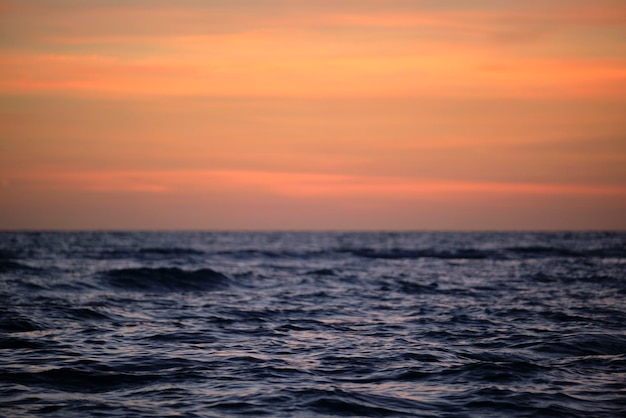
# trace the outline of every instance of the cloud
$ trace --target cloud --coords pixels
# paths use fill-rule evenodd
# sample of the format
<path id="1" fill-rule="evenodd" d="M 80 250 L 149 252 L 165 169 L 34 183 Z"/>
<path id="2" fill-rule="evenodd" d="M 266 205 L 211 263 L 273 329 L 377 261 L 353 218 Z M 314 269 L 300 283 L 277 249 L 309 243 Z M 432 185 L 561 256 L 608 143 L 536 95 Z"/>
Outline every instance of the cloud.
<path id="1" fill-rule="evenodd" d="M 351 198 L 358 197 L 394 199 L 448 198 L 460 194 L 519 195 L 531 195 L 626 196 L 626 186 L 568 184 L 548 183 L 484 182 L 433 180 L 406 177 L 341 175 L 318 173 L 280 172 L 240 170 L 170 170 L 136 171 L 125 170 L 111 171 L 56 171 L 46 171 L 13 173 L 9 181 L 13 188 L 31 190 L 62 190 L 102 192 L 116 191 L 150 193 L 209 193 L 214 194 L 238 192 L 256 193 L 260 192 L 296 198 Z"/>
<path id="2" fill-rule="evenodd" d="M 296 4 L 283 1 L 250 2 L 246 1 L 214 2 L 183 1 L 179 2 L 143 1 L 124 2 L 110 1 L 71 2 L 67 1 L 4 1 L 3 23 L 6 33 L 12 40 L 23 39 L 63 43 L 91 42 L 95 43 L 127 41 L 144 42 L 151 38 L 198 36 L 268 32 L 276 31 L 281 32 L 333 32 L 336 36 L 351 31 L 359 32 L 386 29 L 391 32 L 375 32 L 378 36 L 405 36 L 452 39 L 462 42 L 483 41 L 489 38 L 509 41 L 534 40 L 551 33 L 586 27 L 596 29 L 606 27 L 624 28 L 626 24 L 626 7 L 611 0 L 594 2 L 556 1 L 548 3 L 503 1 L 483 3 L 482 7 L 467 1 L 438 2 L 432 1 L 409 2 L 399 1 L 382 2 L 374 1 L 350 2 L 303 1 Z"/>
<path id="3" fill-rule="evenodd" d="M 190 95 L 307 97 L 373 96 L 492 96 L 525 97 L 566 96 L 570 97 L 619 96 L 626 93 L 626 63 L 622 39 L 626 34 L 626 8 L 610 1 L 589 3 L 556 1 L 544 6 L 539 3 L 487 2 L 483 8 L 461 0 L 442 8 L 437 2 L 341 2 L 337 5 L 326 2 L 299 2 L 297 6 L 283 1 L 249 2 L 150 2 L 5 1 L 2 20 L 6 50 L 0 58 L 2 77 L 0 93 L 41 92 L 108 95 Z"/>
<path id="4" fill-rule="evenodd" d="M 80 202 L 83 196 L 120 194 L 136 196 L 137 205 L 183 193 L 189 206 L 208 195 L 213 205 L 224 195 L 241 203 L 241 212 L 259 202 L 297 202 L 298 209 L 316 200 L 366 203 L 363 207 L 383 208 L 387 202 L 409 202 L 404 218 L 408 222 L 422 197 L 458 203 L 489 200 L 496 208 L 501 197 L 521 196 L 543 204 L 549 199 L 602 199 L 606 202 L 623 198 L 623 110 L 626 93 L 626 7 L 620 1 L 538 0 L 431 1 L 399 0 L 280 0 L 254 1 L 77 0 L 0 0 L 0 124 L 0 177 L 9 183 L 0 188 L 6 196 L 28 196 L 34 207 L 42 207 L 39 192 L 54 200 L 58 193 Z M 591 138 L 619 138 L 598 149 Z"/>
<path id="5" fill-rule="evenodd" d="M 195 57 L 192 51 L 179 57 L 160 57 L 124 61 L 115 57 L 68 55 L 6 55 L 0 59 L 3 70 L 0 92 L 13 94 L 22 92 L 39 93 L 54 92 L 65 93 L 127 96 L 190 95 L 271 97 L 412 96 L 507 96 L 511 97 L 582 96 L 622 97 L 626 90 L 626 60 L 580 60 L 518 59 L 510 57 L 504 61 L 496 60 L 484 53 L 470 53 L 454 50 L 435 52 L 429 54 L 386 57 L 372 56 L 316 56 L 314 44 L 300 44 L 300 53 L 289 53 L 298 49 L 296 44 L 284 44 L 280 50 L 271 50 L 272 41 L 255 38 L 242 41 L 235 52 L 221 48 L 210 57 Z M 310 57 L 302 54 L 308 49 L 312 50 Z"/>

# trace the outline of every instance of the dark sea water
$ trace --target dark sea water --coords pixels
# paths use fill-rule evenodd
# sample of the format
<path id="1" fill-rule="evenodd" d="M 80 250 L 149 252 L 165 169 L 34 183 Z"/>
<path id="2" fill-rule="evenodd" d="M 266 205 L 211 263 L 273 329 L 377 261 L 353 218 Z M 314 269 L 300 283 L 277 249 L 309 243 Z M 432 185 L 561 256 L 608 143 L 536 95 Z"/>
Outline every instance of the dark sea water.
<path id="1" fill-rule="evenodd" d="M 626 417 L 626 233 L 55 233 L 22 233 L 0 232 L 0 414 L 6 416 L 98 417 L 341 416 L 505 417 Z"/>

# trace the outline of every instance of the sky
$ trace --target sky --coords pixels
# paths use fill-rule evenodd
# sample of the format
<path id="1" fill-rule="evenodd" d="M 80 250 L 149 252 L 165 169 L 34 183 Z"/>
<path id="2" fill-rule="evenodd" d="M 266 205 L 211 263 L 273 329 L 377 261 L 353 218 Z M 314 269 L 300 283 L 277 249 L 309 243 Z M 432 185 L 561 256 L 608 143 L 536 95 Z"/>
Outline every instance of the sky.
<path id="1" fill-rule="evenodd" d="M 626 3 L 621 0 L 444 0 L 0 0 L 0 229 L 403 230 L 626 230 Z"/>

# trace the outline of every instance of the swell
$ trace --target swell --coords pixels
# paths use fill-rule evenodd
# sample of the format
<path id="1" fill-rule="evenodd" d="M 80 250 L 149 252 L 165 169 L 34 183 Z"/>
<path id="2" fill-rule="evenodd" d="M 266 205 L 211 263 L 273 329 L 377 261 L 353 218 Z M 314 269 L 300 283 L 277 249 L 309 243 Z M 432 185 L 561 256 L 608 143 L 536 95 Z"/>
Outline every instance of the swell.
<path id="1" fill-rule="evenodd" d="M 626 355 L 626 336 L 623 335 L 602 333 L 575 334 L 558 336 L 552 338 L 548 341 L 542 342 L 532 348 L 536 351 L 555 355 L 564 356 L 582 357 L 589 356 L 609 356 Z"/>
<path id="2" fill-rule="evenodd" d="M 338 250 L 358 257 L 376 259 L 417 259 L 424 258 L 447 259 L 489 259 L 500 260 L 545 258 L 552 257 L 559 258 L 563 257 L 592 258 L 626 258 L 626 247 L 613 247 L 583 250 L 575 250 L 562 247 L 542 246 L 520 246 L 518 247 L 507 247 L 497 250 L 473 248 L 455 248 L 447 249 L 425 248 L 415 249 L 403 248 L 378 249 L 365 247 L 361 248 L 342 249 Z"/>
<path id="3" fill-rule="evenodd" d="M 19 313 L 10 310 L 6 308 L 2 308 L 0 311 L 0 331 L 7 333 L 14 333 L 35 331 L 43 328 L 34 321 Z"/>
<path id="4" fill-rule="evenodd" d="M 6 273 L 14 271 L 33 271 L 37 269 L 29 266 L 11 259 L 6 259 L 0 258 L 0 273 Z"/>
<path id="5" fill-rule="evenodd" d="M 201 363 L 180 358 L 135 358 L 130 361 L 118 361 L 116 365 L 108 365 L 87 360 L 79 360 L 70 365 L 63 367 L 52 367 L 45 370 L 31 372 L 21 371 L 12 371 L 4 373 L 0 381 L 36 388 L 50 388 L 67 392 L 87 393 L 106 392 L 150 385 L 162 382 L 186 382 L 203 377 L 201 371 L 207 369 Z"/>
<path id="6" fill-rule="evenodd" d="M 381 259 L 408 259 L 429 258 L 452 259 L 476 259 L 495 258 L 500 255 L 496 252 L 473 249 L 438 250 L 432 249 L 412 249 L 394 248 L 385 250 L 381 250 L 369 248 L 358 248 L 356 249 L 348 249 L 344 251 L 356 256 L 364 258 Z"/>
<path id="7" fill-rule="evenodd" d="M 394 397 L 335 388 L 336 389 L 319 389 L 295 390 L 291 393 L 303 402 L 307 408 L 315 413 L 344 416 L 415 416 L 415 411 L 420 411 L 421 416 L 436 416 L 433 406 L 422 402 Z"/>
<path id="8" fill-rule="evenodd" d="M 130 259 L 147 260 L 169 258 L 190 258 L 204 255 L 205 252 L 194 248 L 184 247 L 144 247 L 146 248 L 132 249 L 108 249 L 92 254 L 91 257 L 93 258 L 105 260 L 110 259 Z"/>
<path id="9" fill-rule="evenodd" d="M 101 259 L 122 258 L 139 259 L 174 258 L 187 258 L 208 255 L 215 255 L 244 260 L 261 258 L 266 259 L 308 259 L 322 257 L 334 257 L 346 254 L 361 258 L 372 259 L 419 259 L 423 258 L 446 259 L 489 259 L 500 260 L 523 259 L 560 258 L 626 258 L 626 247 L 618 246 L 611 246 L 603 248 L 575 249 L 558 246 L 530 245 L 528 246 L 514 246 L 492 249 L 465 247 L 438 248 L 434 247 L 415 248 L 395 247 L 388 248 L 364 247 L 341 247 L 324 249 L 303 249 L 287 248 L 274 250 L 266 249 L 250 249 L 220 250 L 213 252 L 209 252 L 187 247 L 149 247 L 137 249 L 120 249 L 106 250 L 99 253 L 97 258 Z M 0 270 L 2 260 L 0 256 Z"/>
<path id="10" fill-rule="evenodd" d="M 209 291 L 222 289 L 228 286 L 229 282 L 229 278 L 220 272 L 207 268 L 192 270 L 185 270 L 173 267 L 169 268 L 164 267 L 158 268 L 152 268 L 143 267 L 139 268 L 131 268 L 110 270 L 104 273 L 104 280 L 107 285 L 117 289 L 133 291 L 158 292 L 201 291 Z"/>

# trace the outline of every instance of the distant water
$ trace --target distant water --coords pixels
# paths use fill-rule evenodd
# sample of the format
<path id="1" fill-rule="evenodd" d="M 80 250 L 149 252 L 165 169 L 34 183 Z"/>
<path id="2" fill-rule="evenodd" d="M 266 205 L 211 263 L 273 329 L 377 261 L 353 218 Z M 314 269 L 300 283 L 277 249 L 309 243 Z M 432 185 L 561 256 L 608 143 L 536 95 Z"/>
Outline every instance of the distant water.
<path id="1" fill-rule="evenodd" d="M 99 417 L 340 416 L 507 417 L 626 417 L 626 233 L 53 233 L 4 233 L 0 234 L 0 414 L 7 416 Z"/>

